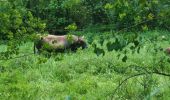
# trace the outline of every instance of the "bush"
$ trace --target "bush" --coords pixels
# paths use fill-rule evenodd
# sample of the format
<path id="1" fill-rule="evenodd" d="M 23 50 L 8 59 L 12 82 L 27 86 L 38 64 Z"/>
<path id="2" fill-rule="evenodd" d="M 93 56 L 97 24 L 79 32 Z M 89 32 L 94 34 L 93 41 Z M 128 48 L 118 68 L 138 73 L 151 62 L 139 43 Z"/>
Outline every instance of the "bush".
<path id="1" fill-rule="evenodd" d="M 0 39 L 8 41 L 5 43 L 8 44 L 8 49 L 7 47 L 8 53 L 3 53 L 4 56 L 9 56 L 9 54 L 16 53 L 17 53 L 18 49 L 17 47 L 24 42 L 28 41 L 33 39 L 33 35 L 37 33 L 42 33 L 44 32 L 44 28 L 46 27 L 45 23 L 42 23 L 40 19 L 38 18 L 33 17 L 32 13 L 25 8 L 21 5 L 18 5 L 19 1 L 1 1 L 0 4 L 1 8 L 0 9 L 0 29 Z"/>
<path id="2" fill-rule="evenodd" d="M 86 28 L 90 25 L 108 25 L 109 23 L 109 26 L 105 26 L 106 30 L 119 30 L 123 28 L 138 24 L 139 24 L 136 28 L 131 30 L 147 30 L 148 28 L 155 29 L 153 28 L 159 27 L 169 29 L 168 25 L 169 25 L 169 2 L 168 0 L 163 1 L 155 0 L 150 1 L 144 0 L 129 1 L 119 0 L 109 1 L 111 0 L 57 0 L 59 1 L 53 0 L 49 1 L 43 0 L 39 1 L 29 0 L 30 1 L 25 3 L 30 6 L 27 6 L 33 13 L 36 17 L 39 17 L 47 22 L 47 30 L 52 34 L 66 34 L 67 31 L 63 29 L 69 25 L 75 22 L 78 27 L 78 29 Z M 96 29 L 100 31 L 100 27 Z"/>

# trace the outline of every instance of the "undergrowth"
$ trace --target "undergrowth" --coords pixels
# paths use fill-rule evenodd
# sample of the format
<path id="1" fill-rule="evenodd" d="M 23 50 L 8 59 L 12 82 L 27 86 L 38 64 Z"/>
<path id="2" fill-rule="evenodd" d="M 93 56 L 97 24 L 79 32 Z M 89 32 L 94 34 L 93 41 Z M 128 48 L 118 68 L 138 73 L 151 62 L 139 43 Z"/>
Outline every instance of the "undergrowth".
<path id="1" fill-rule="evenodd" d="M 15 56 L 27 55 L 22 57 L 8 60 L 0 60 L 0 99 L 3 100 L 45 100 L 64 100 L 62 99 L 71 100 L 103 100 L 118 99 L 122 100 L 127 99 L 134 100 L 153 99 L 168 100 L 170 97 L 170 91 L 169 76 L 164 75 L 158 73 L 170 73 L 170 64 L 167 60 L 170 58 L 162 51 L 169 46 L 169 32 L 165 31 L 150 31 L 148 32 L 140 33 L 140 35 L 143 39 L 139 50 L 134 50 L 134 53 L 130 48 L 132 43 L 128 44 L 122 51 L 117 50 L 108 51 L 107 46 L 107 42 L 110 39 L 104 40 L 103 45 L 97 42 L 99 38 L 91 38 L 93 41 L 89 43 L 88 48 L 83 50 L 79 49 L 76 53 L 69 52 L 65 53 L 60 53 L 53 55 L 48 56 L 41 54 L 33 54 L 33 43 L 29 42 L 24 44 L 20 47 L 20 54 Z M 95 55 L 93 45 L 91 45 L 95 43 L 104 51 L 105 55 Z M 0 46 L 0 51 L 4 51 L 6 49 L 4 44 Z M 163 49 L 155 53 L 155 48 Z M 153 43 L 152 37 L 158 37 Z M 89 35 L 85 37 L 90 37 L 90 32 Z M 163 35 L 166 38 L 162 38 Z M 126 59 L 124 58 L 126 54 Z"/>

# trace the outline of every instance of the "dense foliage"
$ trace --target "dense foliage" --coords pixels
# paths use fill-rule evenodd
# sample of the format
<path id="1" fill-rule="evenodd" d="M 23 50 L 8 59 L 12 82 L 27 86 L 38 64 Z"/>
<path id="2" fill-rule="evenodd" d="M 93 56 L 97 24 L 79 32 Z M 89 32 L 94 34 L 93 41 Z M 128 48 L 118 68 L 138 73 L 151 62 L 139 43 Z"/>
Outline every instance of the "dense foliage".
<path id="1" fill-rule="evenodd" d="M 0 0 L 0 65 L 0 99 L 11 100 L 15 99 L 20 100 L 55 99 L 64 99 L 68 100 L 77 99 L 88 99 L 92 100 L 105 99 L 130 99 L 134 100 L 147 99 L 160 99 L 165 100 L 169 99 L 170 86 L 169 82 L 170 72 L 170 58 L 164 51 L 170 44 L 169 38 L 170 30 L 170 0 Z M 83 51 L 80 47 L 75 53 L 67 51 L 63 53 L 42 51 L 42 53 L 33 55 L 33 47 L 37 34 L 46 34 L 44 33 L 57 34 L 68 34 L 85 35 L 89 47 Z"/>
<path id="2" fill-rule="evenodd" d="M 102 31 L 119 30 L 137 24 L 136 28 L 127 29 L 130 30 L 146 30 L 156 28 L 160 28 L 169 29 L 170 23 L 169 16 L 170 18 L 169 1 L 167 0 L 161 1 L 157 0 L 153 0 L 149 1 L 145 0 L 126 1 L 122 0 L 116 0 L 112 1 L 108 0 L 47 0 L 2 0 L 0 3 L 1 8 L 0 9 L 0 17 L 1 21 L 0 28 L 0 39 L 7 39 L 11 40 L 15 37 L 15 41 L 9 42 L 7 43 L 10 45 L 9 48 L 16 49 L 16 44 L 19 44 L 19 42 L 23 41 L 27 38 L 32 36 L 29 34 L 43 33 L 44 27 L 49 33 L 54 34 L 67 34 L 69 29 L 65 28 L 70 25 L 74 25 L 76 27 L 74 30 L 80 29 L 80 30 L 85 28 L 91 31 Z M 42 23 L 42 19 L 43 21 L 45 23 Z M 20 41 L 16 41 L 17 39 Z M 22 41 L 21 39 L 22 36 Z"/>
<path id="3" fill-rule="evenodd" d="M 5 42 L 8 46 L 8 51 L 6 52 L 1 53 L 3 56 L 0 57 L 10 57 L 10 55 L 15 54 L 17 54 L 18 50 L 18 46 L 24 42 L 25 42 L 28 40 L 33 39 L 33 36 L 34 34 L 44 32 L 45 24 L 46 23 L 42 23 L 39 18 L 37 18 L 33 17 L 32 13 L 23 7 L 22 3 L 21 2 L 13 1 L 14 0 L 8 1 L 5 0 L 0 2 L 0 39 L 1 39 L 7 42 Z"/>
<path id="4" fill-rule="evenodd" d="M 34 15 L 43 19 L 48 23 L 47 28 L 47 30 L 51 32 L 53 34 L 62 34 L 63 31 L 64 33 L 64 27 L 75 22 L 79 29 L 87 27 L 90 25 L 101 25 L 99 24 L 109 25 L 109 29 L 106 25 L 107 30 L 110 29 L 121 29 L 130 25 L 132 25 L 140 23 L 147 20 L 151 20 L 146 23 L 141 24 L 137 27 L 140 29 L 145 29 L 145 30 L 149 28 L 162 27 L 169 29 L 170 22 L 169 18 L 170 16 L 168 12 L 170 12 L 169 7 L 169 0 L 137 0 L 131 1 L 133 0 L 47 0 L 49 1 L 43 0 L 27 0 L 26 4 L 30 6 L 26 6 L 32 11 Z"/>
<path id="5" fill-rule="evenodd" d="M 43 55 L 31 55 L 33 43 L 29 42 L 25 44 L 20 47 L 20 51 L 24 52 L 17 56 L 28 55 L 22 57 L 5 61 L 0 61 L 0 99 L 11 100 L 15 99 L 19 100 L 23 100 L 50 99 L 56 99 L 58 100 L 69 99 L 69 100 L 76 99 L 101 100 L 106 99 L 130 99 L 134 100 L 153 99 L 168 100 L 170 91 L 169 86 L 170 66 L 169 57 L 160 49 L 165 48 L 169 45 L 169 32 L 165 31 L 153 31 L 151 32 L 140 33 L 141 41 L 141 47 L 139 51 L 137 50 L 134 51 L 130 48 L 136 44 L 131 43 L 124 47 L 122 51 L 117 50 L 109 50 L 107 44 L 108 42 L 115 43 L 115 39 L 108 39 L 104 41 L 103 45 L 99 44 L 99 39 L 95 39 L 94 43 L 98 46 L 97 47 L 104 50 L 105 54 L 104 56 L 102 55 L 97 56 L 94 52 L 95 48 L 91 46 L 87 49 L 83 50 L 79 50 L 75 53 L 65 53 L 54 55 L 50 57 Z M 5 50 L 6 46 L 1 44 L 0 51 Z M 162 36 L 166 36 L 166 38 L 162 38 Z M 88 34 L 94 34 L 93 32 Z M 99 34 L 105 34 L 104 32 Z M 127 58 L 124 58 L 126 54 Z"/>

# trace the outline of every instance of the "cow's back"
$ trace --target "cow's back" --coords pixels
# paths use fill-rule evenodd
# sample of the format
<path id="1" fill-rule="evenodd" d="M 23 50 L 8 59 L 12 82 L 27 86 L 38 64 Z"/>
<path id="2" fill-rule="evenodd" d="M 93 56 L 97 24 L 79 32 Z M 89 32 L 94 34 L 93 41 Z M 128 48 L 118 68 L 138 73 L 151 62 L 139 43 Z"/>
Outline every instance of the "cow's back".
<path id="1" fill-rule="evenodd" d="M 57 51 L 58 50 L 62 50 L 67 49 L 76 50 L 76 48 L 77 48 L 84 45 L 86 43 L 82 40 L 82 39 L 77 36 L 73 35 L 61 35 L 63 36 L 57 35 L 49 35 L 45 36 L 42 36 L 40 41 L 39 42 L 37 46 L 36 44 L 37 49 L 41 49 L 42 48 L 43 50 L 44 46 L 43 46 L 45 43 L 45 48 L 46 50 L 50 49 L 49 50 L 53 49 Z M 83 42 L 84 44 L 80 43 Z M 47 43 L 47 47 L 46 45 Z"/>
<path id="2" fill-rule="evenodd" d="M 66 36 L 61 36 L 53 35 L 49 35 L 44 37 L 43 38 L 43 42 L 47 43 L 48 44 L 52 47 L 57 49 L 61 49 L 64 48 L 62 49 L 67 48 L 68 44 L 68 42 Z"/>

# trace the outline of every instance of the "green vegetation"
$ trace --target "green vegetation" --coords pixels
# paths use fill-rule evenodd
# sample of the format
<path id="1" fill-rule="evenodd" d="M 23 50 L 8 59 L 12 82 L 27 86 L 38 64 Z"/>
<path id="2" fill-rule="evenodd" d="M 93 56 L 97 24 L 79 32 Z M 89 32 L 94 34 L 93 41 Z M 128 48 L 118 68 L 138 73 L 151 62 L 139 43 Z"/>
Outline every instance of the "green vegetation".
<path id="1" fill-rule="evenodd" d="M 166 100 L 170 99 L 170 55 L 165 53 L 165 49 L 169 47 L 170 43 L 170 4 L 169 0 L 88 0 L 0 0 L 0 81 L 0 100 L 7 100 L 55 100 L 118 100 Z M 41 54 L 33 54 L 34 43 L 40 35 L 46 35 L 51 34 L 60 35 L 67 34 L 67 39 L 72 39 L 70 36 L 74 34 L 79 36 L 84 35 L 89 47 L 85 49 L 79 48 L 76 52 L 66 51 L 64 53 L 43 51 Z"/>
<path id="2" fill-rule="evenodd" d="M 107 51 L 107 41 L 115 41 L 110 39 L 105 40 L 102 47 L 99 42 L 97 45 L 105 51 L 105 56 L 100 55 L 98 56 L 94 53 L 94 49 L 91 44 L 87 49 L 83 50 L 79 50 L 75 53 L 61 53 L 48 57 L 44 55 L 29 55 L 33 52 L 33 43 L 29 42 L 25 44 L 20 47 L 20 56 L 29 54 L 28 56 L 18 58 L 9 60 L 4 60 L 0 61 L 0 65 L 1 70 L 0 77 L 0 94 L 1 92 L 0 98 L 9 100 L 10 99 L 19 99 L 23 100 L 38 99 L 64 99 L 68 98 L 73 99 L 87 99 L 93 100 L 100 99 L 100 100 L 113 98 L 114 99 L 158 99 L 165 100 L 169 99 L 169 85 L 169 77 L 159 73 L 169 74 L 170 68 L 169 58 L 161 49 L 166 48 L 169 44 L 169 32 L 165 31 L 152 31 L 148 32 L 140 33 L 143 38 L 141 46 L 139 53 L 135 49 L 134 54 L 130 48 L 132 44 L 127 45 L 122 51 Z M 126 51 L 127 58 L 126 62 L 123 60 L 125 49 Z M 120 82 L 129 77 L 124 83 L 119 87 Z M 1 50 L 2 52 L 5 46 L 1 46 Z M 135 77 L 131 77 L 131 76 L 141 74 L 141 75 Z M 152 39 L 156 36 L 156 40 Z M 162 38 L 163 35 L 167 38 Z"/>

